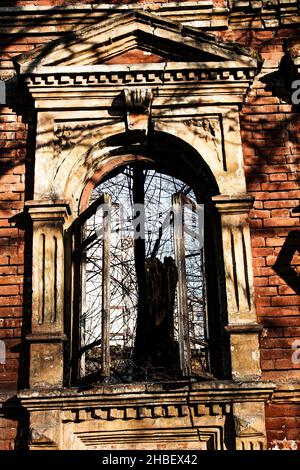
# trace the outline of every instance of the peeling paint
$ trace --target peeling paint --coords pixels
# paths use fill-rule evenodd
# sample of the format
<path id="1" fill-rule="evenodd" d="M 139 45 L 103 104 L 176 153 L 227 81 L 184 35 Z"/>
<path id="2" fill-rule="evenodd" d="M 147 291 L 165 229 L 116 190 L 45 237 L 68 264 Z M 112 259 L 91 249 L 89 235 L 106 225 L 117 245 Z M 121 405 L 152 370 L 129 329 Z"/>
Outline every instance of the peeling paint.
<path id="1" fill-rule="evenodd" d="M 296 441 L 294 440 L 288 440 L 286 437 L 282 440 L 275 440 L 271 442 L 271 445 L 268 450 L 291 450 L 295 451 L 298 450 L 298 445 Z"/>
<path id="2" fill-rule="evenodd" d="M 259 360 L 259 351 L 252 351 L 251 355 L 254 361 L 255 360 Z"/>

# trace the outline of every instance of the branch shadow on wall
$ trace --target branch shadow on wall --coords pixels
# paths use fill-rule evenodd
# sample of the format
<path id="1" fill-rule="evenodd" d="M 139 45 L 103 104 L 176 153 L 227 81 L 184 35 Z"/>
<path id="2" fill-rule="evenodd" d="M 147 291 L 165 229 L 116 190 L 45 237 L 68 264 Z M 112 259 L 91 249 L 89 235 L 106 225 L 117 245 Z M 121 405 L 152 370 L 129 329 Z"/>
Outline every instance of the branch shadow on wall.
<path id="1" fill-rule="evenodd" d="M 300 254 L 300 230 L 293 230 L 289 232 L 289 233 L 281 249 L 273 268 L 277 275 L 281 277 L 292 290 L 298 295 L 300 295 L 300 273 L 293 266 L 293 258 L 296 253 Z M 296 212 L 300 212 L 300 206 L 293 210 Z"/>
<path id="2" fill-rule="evenodd" d="M 283 102 L 288 104 L 292 104 L 292 99 L 291 99 L 293 91 L 292 89 L 293 75 L 293 65 L 290 58 L 289 54 L 285 53 L 280 62 L 277 70 L 269 73 L 263 76 L 260 81 L 265 84 L 265 92 L 271 92 L 273 97 L 277 97 Z"/>
<path id="3" fill-rule="evenodd" d="M 274 271 L 298 294 L 300 294 L 299 274 L 292 266 L 292 261 L 293 257 L 296 252 L 300 253 L 300 231 L 295 230 L 290 232 L 279 254 L 276 262 L 273 267 Z M 24 291 L 26 294 L 25 303 L 27 307 L 24 317 L 28 319 L 28 324 L 30 317 L 31 293 L 30 275 L 31 271 L 31 234 L 30 229 L 27 231 L 28 237 L 25 246 L 25 251 L 28 261 L 25 268 L 25 279 L 28 279 L 24 286 Z M 284 72 L 273 72 L 263 77 L 261 81 L 266 84 L 265 91 L 272 91 L 273 96 L 283 97 L 290 96 L 287 87 L 283 88 L 280 84 L 281 77 Z M 28 151 L 26 158 L 26 189 L 25 200 L 32 199 L 33 177 L 34 153 L 35 144 L 29 140 Z M 26 375 L 27 367 L 20 366 L 19 388 L 26 388 Z M 17 109 L 16 98 L 17 95 L 12 85 L 10 96 L 13 103 L 9 102 L 10 107 L 16 110 L 17 114 L 22 115 L 22 111 Z M 18 159 L 14 158 L 8 166 L 11 167 L 24 162 L 24 157 Z M 22 333 L 22 338 L 25 344 L 25 335 L 29 327 L 24 323 Z M 35 124 L 35 116 L 34 116 L 32 125 L 32 134 L 34 134 Z M 22 347 L 25 362 L 28 357 L 24 352 Z M 48 46 L 48 53 L 55 43 Z M 33 157 L 28 159 L 28 152 Z M 41 55 L 36 61 L 43 59 Z M 256 177 L 259 182 L 259 173 Z M 261 159 L 257 158 L 259 164 Z M 26 31 L 19 32 L 25 34 Z M 18 146 L 18 142 L 16 142 L 15 146 Z M 24 364 L 21 358 L 21 364 Z M 270 128 L 270 136 L 272 131 Z"/>
<path id="4" fill-rule="evenodd" d="M 15 450 L 28 450 L 29 434 L 29 416 L 28 411 L 24 409 L 21 405 L 19 398 L 17 396 L 13 396 L 4 402 L 1 408 L 2 415 L 5 419 L 9 420 L 15 424 L 17 429 L 16 433 L 15 444 Z"/>

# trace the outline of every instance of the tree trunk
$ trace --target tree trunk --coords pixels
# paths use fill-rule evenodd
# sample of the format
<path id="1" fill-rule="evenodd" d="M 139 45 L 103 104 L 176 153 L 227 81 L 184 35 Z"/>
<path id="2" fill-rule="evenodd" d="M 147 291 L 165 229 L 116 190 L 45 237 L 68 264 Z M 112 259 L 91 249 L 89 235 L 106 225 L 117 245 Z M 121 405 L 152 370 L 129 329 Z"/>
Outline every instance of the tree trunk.
<path id="1" fill-rule="evenodd" d="M 177 269 L 174 260 L 170 257 L 165 257 L 163 264 L 158 258 L 149 258 L 145 260 L 145 291 L 144 295 L 145 303 L 143 307 L 143 319 L 146 320 L 143 331 L 137 326 L 137 332 L 143 336 L 139 338 L 136 337 L 136 344 L 143 344 L 142 350 L 135 349 L 135 360 L 139 366 L 154 368 L 158 368 L 162 371 L 171 372 L 172 369 L 179 369 L 178 358 L 178 347 L 174 340 L 174 310 L 176 287 L 178 276 Z"/>

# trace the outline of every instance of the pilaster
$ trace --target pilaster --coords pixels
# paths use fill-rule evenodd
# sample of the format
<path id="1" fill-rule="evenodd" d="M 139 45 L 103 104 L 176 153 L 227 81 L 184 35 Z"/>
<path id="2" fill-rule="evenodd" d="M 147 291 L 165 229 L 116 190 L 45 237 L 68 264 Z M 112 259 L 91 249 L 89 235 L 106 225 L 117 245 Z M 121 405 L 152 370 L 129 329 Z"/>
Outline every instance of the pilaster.
<path id="1" fill-rule="evenodd" d="M 253 204 L 253 198 L 247 194 L 236 197 L 217 196 L 213 198 L 217 209 L 221 216 L 222 236 L 227 303 L 228 324 L 225 328 L 230 335 L 231 356 L 232 378 L 237 379 L 257 378 L 261 376 L 259 354 L 259 338 L 260 326 L 257 322 L 254 298 L 253 278 L 248 214 Z"/>
<path id="2" fill-rule="evenodd" d="M 26 337 L 30 343 L 30 387 L 42 387 L 63 386 L 63 343 L 66 339 L 64 332 L 64 224 L 69 213 L 68 204 L 63 200 L 51 201 L 44 201 L 28 201 L 26 205 L 33 224 L 32 285 L 32 306 L 31 333 Z"/>

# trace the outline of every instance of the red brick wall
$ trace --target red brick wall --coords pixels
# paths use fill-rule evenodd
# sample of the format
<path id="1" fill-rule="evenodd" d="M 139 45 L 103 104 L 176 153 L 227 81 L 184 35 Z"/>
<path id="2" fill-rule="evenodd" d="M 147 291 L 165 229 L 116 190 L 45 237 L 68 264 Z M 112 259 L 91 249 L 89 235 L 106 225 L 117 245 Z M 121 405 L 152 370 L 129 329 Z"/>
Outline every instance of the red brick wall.
<path id="1" fill-rule="evenodd" d="M 0 450 L 14 450 L 15 446 L 15 441 L 17 434 L 17 425 L 15 420 L 0 417 Z"/>
<path id="2" fill-rule="evenodd" d="M 290 28 L 273 31 L 257 31 L 249 29 L 226 32 L 225 37 L 256 49 L 264 60 L 263 68 L 255 80 L 241 113 L 241 121 L 244 161 L 248 192 L 255 197 L 254 207 L 250 214 L 250 220 L 256 307 L 259 321 L 264 327 L 261 338 L 261 365 L 263 373 L 263 379 L 283 381 L 300 379 L 300 364 L 292 364 L 293 342 L 300 339 L 300 200 L 299 182 L 300 168 L 300 120 L 299 109 L 291 104 L 291 94 L 285 82 L 285 69 L 278 73 L 279 64 L 284 54 L 284 40 L 300 39 L 299 30 Z M 270 446 L 291 447 L 300 446 L 300 433 L 299 406 L 295 405 L 282 404 L 266 406 L 266 421 Z"/>
<path id="3" fill-rule="evenodd" d="M 1 267 L 0 284 L 0 339 L 5 339 L 7 363 L 0 377 L 0 389 L 6 389 L 15 388 L 18 377 L 18 356 L 17 347 L 20 341 L 23 311 L 22 307 L 23 301 L 24 244 L 23 232 L 14 226 L 11 221 L 13 217 L 23 210 L 24 196 L 26 141 L 26 126 L 22 121 L 22 116 L 17 117 L 9 108 L 1 107 L 0 112 L 0 230 L 0 263 Z"/>
<path id="4" fill-rule="evenodd" d="M 292 363 L 292 344 L 300 335 L 300 227 L 299 213 L 291 211 L 299 207 L 300 133 L 300 120 L 299 111 L 289 103 L 290 95 L 284 84 L 284 73 L 278 75 L 278 67 L 284 52 L 284 40 L 298 37 L 297 27 L 265 31 L 250 29 L 249 24 L 243 29 L 231 29 L 214 33 L 223 39 L 233 40 L 256 49 L 265 60 L 261 73 L 255 80 L 241 114 L 244 161 L 248 190 L 255 198 L 255 205 L 250 215 L 256 304 L 259 321 L 264 325 L 261 341 L 261 363 L 264 379 L 277 380 L 300 379 L 300 366 Z M 22 331 L 23 306 L 24 266 L 24 232 L 13 224 L 11 219 L 22 211 L 25 194 L 25 176 L 27 199 L 32 189 L 32 156 L 33 142 L 26 135 L 35 124 L 21 109 L 19 115 L 3 106 L 0 110 L 0 340 L 5 339 L 7 350 L 7 365 L 0 365 L 0 405 L 2 392 L 13 392 L 24 384 L 22 373 L 24 369 L 24 343 L 21 339 Z M 297 441 L 300 450 L 300 405 L 281 404 L 267 406 L 267 425 L 270 442 L 281 441 L 280 446 L 295 445 L 282 440 Z M 11 58 L 15 55 L 31 50 L 37 45 L 55 39 L 55 35 L 26 36 L 26 30 L 22 35 L 7 37 L 0 36 L 0 74 L 12 70 Z M 0 418 L 0 449 L 13 448 L 17 425 L 15 419 Z M 0 6 L 21 6 L 73 4 L 81 2 L 60 0 L 8 1 L 2 0 Z M 226 1 L 220 0 L 216 4 L 223 5 Z M 17 105 L 17 97 L 12 97 Z M 30 255 L 28 246 L 25 252 Z M 88 0 L 80 3 L 92 3 Z"/>
<path id="5" fill-rule="evenodd" d="M 273 448 L 277 445 L 281 450 L 282 448 L 295 450 L 299 449 L 300 408 L 300 404 L 285 404 L 284 406 L 281 404 L 271 404 L 266 406 L 266 420 L 270 444 L 269 448 Z"/>
<path id="6" fill-rule="evenodd" d="M 266 91 L 266 84 L 256 79 L 242 113 L 242 130 L 245 166 L 248 190 L 255 198 L 254 208 L 251 212 L 251 225 L 257 314 L 266 328 L 262 336 L 262 368 L 266 379 L 299 378 L 300 365 L 293 365 L 291 361 L 291 343 L 300 336 L 300 299 L 296 281 L 300 271 L 300 255 L 298 251 L 300 247 L 300 212 L 293 212 L 299 205 L 300 136 L 300 117 L 284 99 L 274 95 L 274 91 Z M 282 54 L 278 39 L 274 43 L 275 51 L 269 60 L 272 44 L 268 44 L 266 55 L 261 47 L 262 54 L 266 59 L 266 64 L 260 76 L 273 73 L 278 68 L 266 67 L 270 62 L 274 66 Z M 284 86 L 280 92 L 285 93 Z"/>
<path id="7" fill-rule="evenodd" d="M 26 140 L 26 126 L 22 121 L 22 116 L 17 117 L 9 108 L 0 107 L 0 340 L 5 341 L 6 349 L 6 365 L 0 364 L 0 406 L 2 399 L 1 392 L 11 391 L 12 396 L 17 388 L 19 376 L 20 360 L 20 350 L 24 344 L 21 340 L 21 332 L 23 312 L 24 256 L 24 239 L 22 231 L 14 227 L 11 221 L 12 217 L 17 215 L 23 209 L 24 195 Z M 10 450 L 14 447 L 14 443 L 17 432 L 17 423 L 15 419 L 1 418 L 1 405 L 0 407 L 0 449 Z M 5 396 L 4 404 L 11 397 Z M 4 411 L 4 416 L 8 415 Z"/>
<path id="8" fill-rule="evenodd" d="M 285 76 L 284 69 L 277 77 L 279 64 L 283 56 L 284 40 L 299 37 L 299 31 L 291 29 L 282 30 L 278 29 L 275 36 L 273 31 L 264 32 L 252 31 L 245 36 L 239 32 L 234 35 L 236 41 L 240 35 L 243 43 L 253 47 L 260 52 L 264 61 L 263 68 L 252 87 L 242 111 L 241 120 L 244 160 L 248 190 L 255 198 L 255 204 L 250 216 L 256 307 L 259 320 L 264 326 L 261 338 L 261 365 L 264 379 L 284 381 L 289 379 L 300 380 L 300 364 L 292 364 L 292 346 L 295 340 L 300 339 L 300 222 L 299 218 L 300 212 L 300 195 L 299 186 L 300 164 L 300 120 L 299 109 L 292 105 L 290 92 L 284 82 Z M 275 441 L 294 440 L 300 449 L 300 433 L 299 406 L 282 404 L 266 406 L 268 435 L 272 447 Z M 278 447 L 295 447 L 295 443 L 283 441 Z"/>

